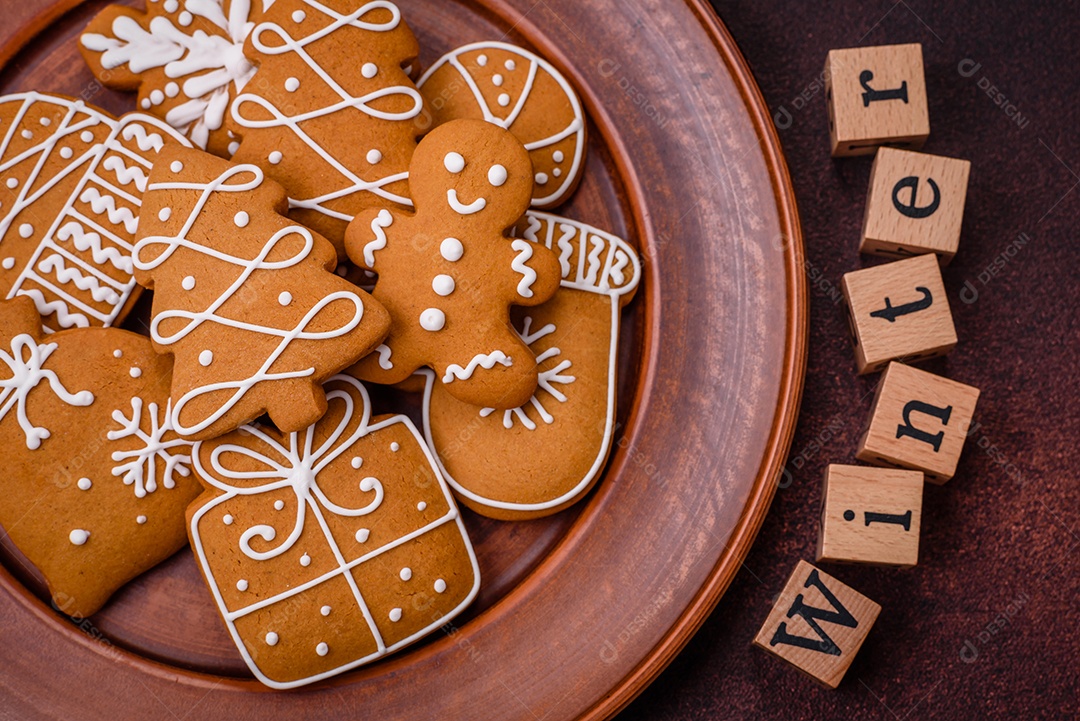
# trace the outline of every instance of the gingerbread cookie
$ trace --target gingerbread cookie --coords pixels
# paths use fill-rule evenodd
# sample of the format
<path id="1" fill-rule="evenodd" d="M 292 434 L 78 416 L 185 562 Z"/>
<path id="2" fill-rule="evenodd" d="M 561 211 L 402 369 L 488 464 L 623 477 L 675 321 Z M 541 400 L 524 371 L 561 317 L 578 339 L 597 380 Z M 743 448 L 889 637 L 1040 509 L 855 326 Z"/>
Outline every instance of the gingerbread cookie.
<path id="1" fill-rule="evenodd" d="M 557 256 L 542 245 L 509 238 L 506 232 L 526 211 L 533 186 L 529 154 L 511 133 L 479 120 L 457 120 L 437 128 L 420 143 L 409 169 L 416 214 L 373 209 L 359 215 L 349 227 L 345 245 L 352 261 L 379 274 L 373 295 L 388 308 L 392 319 L 390 335 L 375 353 L 353 368 L 359 378 L 389 385 L 404 381 L 421 365 L 433 368 L 448 392 L 462 401 L 483 407 L 514 408 L 526 402 L 537 386 L 536 358 L 509 325 L 510 305 L 535 306 L 549 299 L 558 288 L 560 274 Z"/>
<path id="2" fill-rule="evenodd" d="M 0 479 L 0 523 L 20 550 L 46 578 L 55 607 L 67 614 L 85 617 L 96 612 L 121 585 L 171 556 L 187 544 L 183 512 L 200 488 L 189 468 L 190 446 L 173 432 L 169 422 L 168 393 L 172 362 L 155 354 L 147 338 L 121 330 L 99 328 L 73 329 L 45 336 L 33 302 L 25 297 L 0 303 L 0 450 L 5 466 Z"/>
<path id="3" fill-rule="evenodd" d="M 369 400 L 363 385 L 345 374 L 327 383 L 328 414 L 316 424 L 299 433 L 285 434 L 251 425 L 222 438 L 198 444 L 194 451 L 195 468 L 207 491 L 188 509 L 191 543 L 227 627 L 248 666 L 260 681 L 275 688 L 290 688 L 318 681 L 390 654 L 446 624 L 473 600 L 480 584 L 478 564 L 457 509 L 416 429 L 404 415 L 369 421 Z"/>
<path id="4" fill-rule="evenodd" d="M 130 254 L 140 214 L 141 199 L 152 162 L 163 147 L 186 145 L 185 141 L 158 119 L 135 113 L 117 119 L 80 101 L 32 92 L 0 96 L 0 297 L 26 296 L 33 299 L 49 330 L 77 327 L 119 325 L 140 294 L 132 276 Z"/>
<path id="5" fill-rule="evenodd" d="M 553 514 L 582 498 L 598 480 L 612 446 L 616 406 L 616 380 L 621 308 L 633 297 L 641 276 L 641 264 L 635 251 L 623 240 L 583 223 L 532 211 L 514 233 L 557 252 L 563 272 L 562 288 L 554 298 L 541 306 L 522 311 L 517 324 L 523 341 L 536 353 L 540 371 L 539 390 L 523 407 L 502 411 L 472 406 L 455 398 L 429 374 L 424 403 L 425 434 L 459 500 L 482 515 L 505 520 L 520 520 Z"/>
<path id="6" fill-rule="evenodd" d="M 576 92 L 564 76 L 547 61 L 524 49 L 501 42 L 480 42 L 461 47 L 442 57 L 423 75 L 418 85 L 425 99 L 425 109 L 436 126 L 458 118 L 483 119 L 510 131 L 528 148 L 533 163 L 536 182 L 532 206 L 541 209 L 553 208 L 567 199 L 577 187 L 582 175 L 587 142 L 585 117 Z"/>
<path id="7" fill-rule="evenodd" d="M 405 68 L 418 56 L 418 44 L 395 4 L 382 0 L 278 0 L 250 36 L 244 50 L 259 69 L 254 79 L 233 104 L 232 115 L 237 134 L 243 137 L 235 161 L 256 164 L 288 190 L 293 218 L 324 235 L 340 249 L 348 222 L 367 207 L 410 206 L 406 171 L 421 131 L 416 122 L 424 102 Z"/>
<path id="8" fill-rule="evenodd" d="M 385 310 L 366 293 L 335 274 L 337 256 L 330 242 L 283 217 L 288 205 L 284 190 L 254 165 L 236 165 L 196 150 L 163 151 L 151 175 L 144 203 L 144 215 L 133 257 L 137 281 L 155 290 L 150 331 L 156 351 L 176 356 L 172 390 L 174 427 L 192 440 L 212 439 L 266 413 L 285 432 L 300 430 L 317 420 L 327 409 L 320 383 L 373 350 L 386 335 L 390 321 Z"/>
<path id="9" fill-rule="evenodd" d="M 111 5 L 93 19 L 79 39 L 83 56 L 96 78 L 105 86 L 117 90 L 138 91 L 138 107 L 163 119 L 199 147 L 227 158 L 238 146 L 237 138 L 224 126 L 230 103 L 252 78 L 256 68 L 243 56 L 243 45 L 249 33 L 272 0 L 147 0 L 145 12 L 119 5 Z"/>

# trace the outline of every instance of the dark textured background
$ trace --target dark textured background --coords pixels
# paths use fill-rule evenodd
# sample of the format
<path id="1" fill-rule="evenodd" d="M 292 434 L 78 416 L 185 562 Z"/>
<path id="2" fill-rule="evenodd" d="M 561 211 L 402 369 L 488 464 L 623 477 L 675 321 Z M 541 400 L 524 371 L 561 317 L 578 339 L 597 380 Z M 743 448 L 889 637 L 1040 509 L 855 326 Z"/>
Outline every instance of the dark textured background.
<path id="1" fill-rule="evenodd" d="M 1080 498 L 1075 448 L 1078 432 L 1077 292 L 1080 287 L 1080 7 L 1004 2 L 890 2 L 787 3 L 774 0 L 713 1 L 744 54 L 778 123 L 799 203 L 806 243 L 812 306 L 809 364 L 804 404 L 785 482 L 740 573 L 712 616 L 666 672 L 620 717 L 620 721 L 733 718 L 922 719 L 1077 718 L 1080 714 L 1080 645 L 1077 562 Z M 907 571 L 823 564 L 822 568 L 883 605 L 882 614 L 838 691 L 826 690 L 749 644 L 799 558 L 813 561 L 823 468 L 828 463 L 851 463 L 877 377 L 856 377 L 839 294 L 842 274 L 878 261 L 859 256 L 857 248 L 871 159 L 830 159 L 824 94 L 818 81 L 830 48 L 905 43 L 923 44 L 931 123 L 927 152 L 969 159 L 973 164 L 960 253 L 944 274 L 961 343 L 952 354 L 922 367 L 982 389 L 975 434 L 970 438 L 955 478 L 945 487 L 926 486 L 920 565 Z M 1023 118 L 1012 118 L 980 86 L 995 86 Z M 981 65 L 969 78 L 957 70 L 966 58 Z"/>

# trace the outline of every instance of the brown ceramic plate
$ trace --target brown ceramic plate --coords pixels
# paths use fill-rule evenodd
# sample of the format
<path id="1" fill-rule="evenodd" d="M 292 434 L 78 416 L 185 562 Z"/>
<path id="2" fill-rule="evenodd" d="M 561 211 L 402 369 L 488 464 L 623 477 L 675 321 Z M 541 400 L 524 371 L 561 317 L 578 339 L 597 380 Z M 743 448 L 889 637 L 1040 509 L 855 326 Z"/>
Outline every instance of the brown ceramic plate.
<path id="1" fill-rule="evenodd" d="M 0 580 L 0 708 L 17 718 L 95 719 L 184 718 L 540 719 L 605 718 L 622 708 L 670 661 L 713 609 L 745 557 L 770 502 L 795 425 L 805 365 L 807 307 L 799 226 L 788 174 L 762 98 L 734 42 L 703 0 L 584 3 L 574 0 L 400 0 L 401 7 L 424 47 L 423 62 L 470 41 L 503 38 L 536 49 L 567 74 L 580 90 L 593 123 L 586 177 L 574 200 L 559 212 L 626 237 L 640 248 L 646 265 L 641 290 L 624 317 L 617 446 L 601 483 L 584 503 L 548 520 L 511 524 L 465 515 L 481 562 L 484 589 L 470 613 L 434 637 L 381 663 L 293 692 L 272 692 L 251 679 L 227 635 L 187 551 L 126 587 L 99 615 L 75 625 L 52 610 L 40 583 L 11 548 L 4 549 Z M 79 58 L 75 35 L 105 3 L 101 0 L 9 0 L 0 29 L 0 93 L 39 89 L 73 95 L 117 113 L 133 109 L 133 98 L 99 89 Z M 403 399 L 383 396 L 387 408 Z"/>

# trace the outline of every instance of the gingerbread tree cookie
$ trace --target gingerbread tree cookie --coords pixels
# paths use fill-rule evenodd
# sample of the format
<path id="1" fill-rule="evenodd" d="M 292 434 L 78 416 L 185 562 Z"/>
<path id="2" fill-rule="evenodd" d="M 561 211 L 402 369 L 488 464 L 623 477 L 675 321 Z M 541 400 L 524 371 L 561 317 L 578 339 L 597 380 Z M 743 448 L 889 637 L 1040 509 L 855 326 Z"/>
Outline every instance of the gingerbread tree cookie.
<path id="1" fill-rule="evenodd" d="M 4 473 L 0 475 L 0 523 L 23 554 L 38 568 L 49 586 L 54 606 L 66 614 L 84 617 L 96 612 L 122 584 L 161 562 L 186 545 L 184 510 L 200 491 L 190 467 L 191 444 L 180 439 L 170 426 L 168 402 L 171 361 L 155 353 L 148 339 L 120 329 L 78 328 L 45 335 L 33 302 L 26 297 L 0 303 L 0 455 L 4 460 Z"/>
<path id="2" fill-rule="evenodd" d="M 139 108 L 162 118 L 199 147 L 224 157 L 236 150 L 237 140 L 224 125 L 230 103 L 254 75 L 255 69 L 244 57 L 242 49 L 248 34 L 273 0 L 147 0 L 145 12 L 118 5 L 109 6 L 93 19 L 80 38 L 81 53 L 97 79 L 108 88 L 138 92 Z"/>
<path id="3" fill-rule="evenodd" d="M 533 187 L 531 162 L 523 145 L 509 132 L 479 120 L 457 120 L 437 128 L 420 143 L 409 169 L 416 214 L 373 209 L 358 216 L 349 227 L 345 246 L 352 261 L 379 274 L 373 295 L 388 307 L 393 321 L 390 336 L 374 355 L 363 360 L 353 369 L 362 379 L 387 384 L 402 382 L 421 366 L 433 367 L 448 392 L 460 400 L 480 407 L 511 408 L 525 404 L 537 388 L 537 359 L 509 324 L 510 305 L 534 306 L 546 301 L 557 291 L 561 276 L 558 258 L 547 247 L 524 240 L 513 240 L 505 233 L 526 212 Z"/>
<path id="4" fill-rule="evenodd" d="M 410 206 L 406 171 L 422 127 L 416 122 L 424 102 L 405 68 L 419 55 L 418 43 L 393 3 L 381 0 L 277 0 L 248 39 L 244 52 L 260 68 L 245 92 L 237 98 L 231 111 L 237 134 L 243 138 L 235 160 L 258 165 L 286 188 L 290 197 L 291 217 L 324 235 L 340 247 L 349 220 L 368 207 Z"/>
<path id="5" fill-rule="evenodd" d="M 195 440 L 219 436 L 267 412 L 280 429 L 290 433 L 310 425 L 327 410 L 320 383 L 377 347 L 386 334 L 390 322 L 385 309 L 357 287 L 333 274 L 337 257 L 330 242 L 283 217 L 288 205 L 284 190 L 254 165 L 237 166 L 194 149 L 163 153 L 151 176 L 144 202 L 144 218 L 133 257 L 137 281 L 155 290 L 151 334 L 157 352 L 174 354 L 176 363 L 172 387 L 174 425 L 180 433 Z"/>

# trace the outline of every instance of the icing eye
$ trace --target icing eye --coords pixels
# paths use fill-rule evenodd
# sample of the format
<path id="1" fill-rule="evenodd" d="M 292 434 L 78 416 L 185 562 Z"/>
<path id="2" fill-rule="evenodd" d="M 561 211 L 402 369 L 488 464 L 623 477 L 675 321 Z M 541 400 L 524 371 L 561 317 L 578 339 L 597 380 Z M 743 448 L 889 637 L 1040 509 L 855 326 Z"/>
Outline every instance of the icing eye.
<path id="1" fill-rule="evenodd" d="M 454 174 L 461 173 L 465 167 L 465 159 L 459 153 L 451 152 L 444 157 L 444 165 L 448 171 Z"/>
<path id="2" fill-rule="evenodd" d="M 488 175 L 488 179 L 491 185 L 495 187 L 500 187 L 505 184 L 508 178 L 508 174 L 505 167 L 497 164 L 490 168 Z"/>

